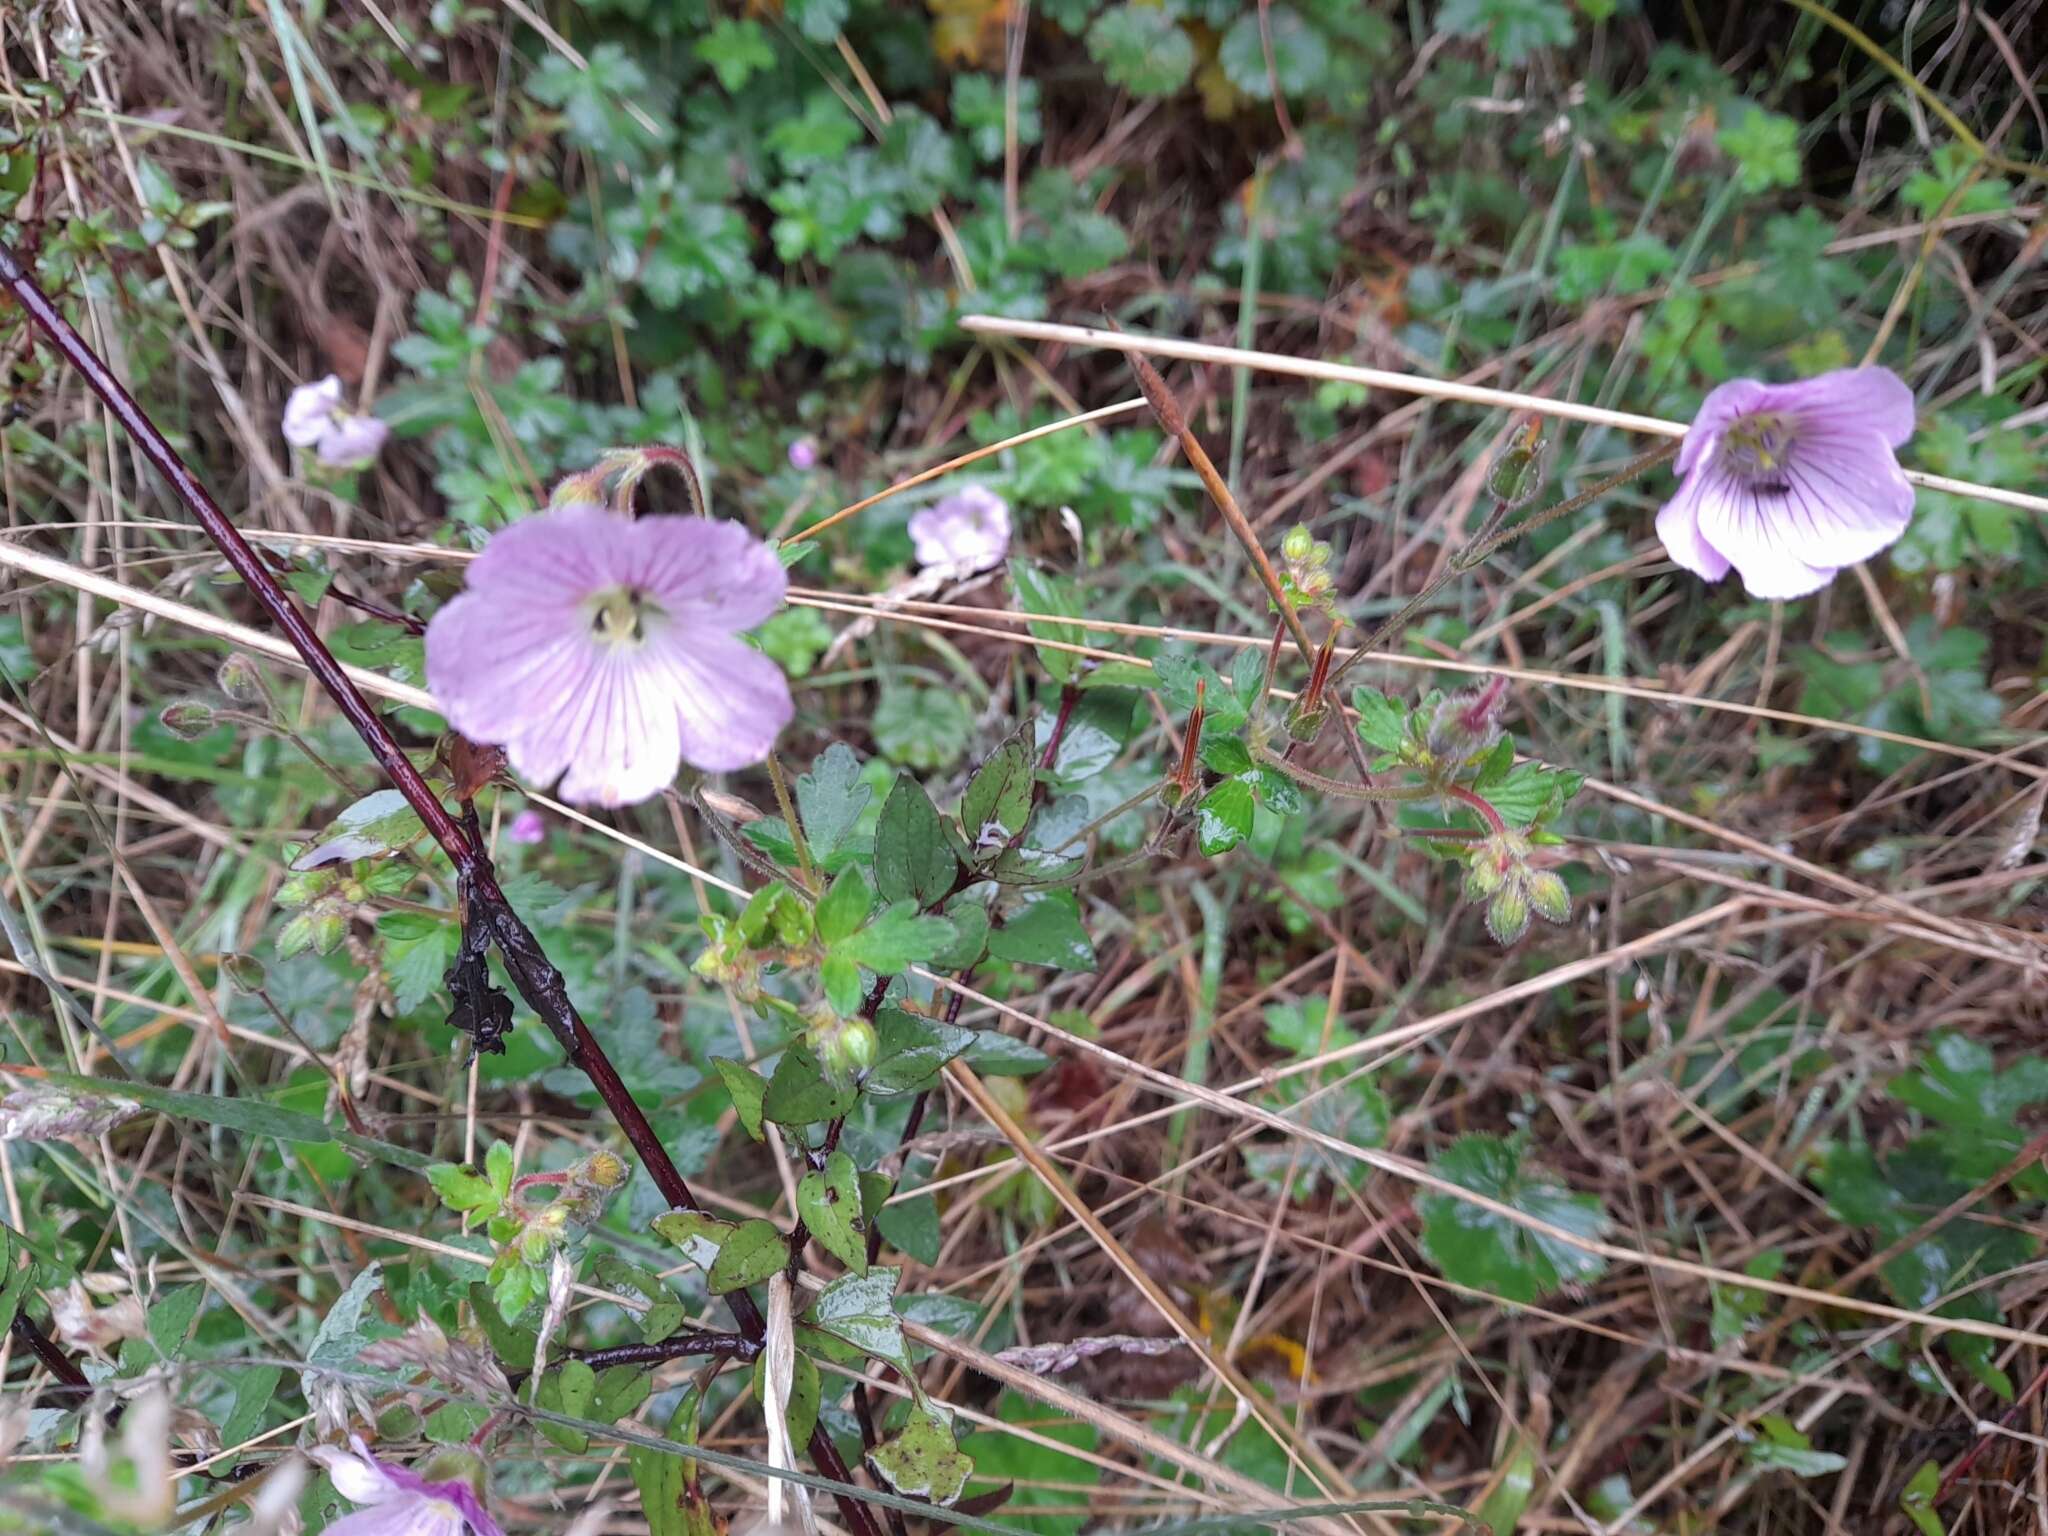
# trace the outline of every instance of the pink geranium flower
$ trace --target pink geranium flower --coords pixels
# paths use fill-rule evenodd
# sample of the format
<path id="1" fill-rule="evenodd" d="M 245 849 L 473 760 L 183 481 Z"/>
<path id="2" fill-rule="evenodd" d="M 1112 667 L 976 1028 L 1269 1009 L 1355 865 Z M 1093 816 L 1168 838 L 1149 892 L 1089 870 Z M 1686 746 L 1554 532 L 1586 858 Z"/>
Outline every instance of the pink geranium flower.
<path id="1" fill-rule="evenodd" d="M 1910 521 L 1914 495 L 1893 453 L 1915 429 L 1914 399 L 1907 386 L 1886 368 L 1867 367 L 1831 372 L 1798 383 L 1774 386 L 1743 378 L 1721 385 L 1707 396 L 1684 439 L 1675 467 L 1683 484 L 1657 517 L 1657 532 L 1672 561 L 1712 582 L 1735 568 L 1751 596 L 1770 599 L 1798 598 L 1824 587 L 1840 569 L 1871 557 L 1898 540 Z"/>
<path id="2" fill-rule="evenodd" d="M 360 1508 L 326 1527 L 326 1536 L 466 1536 L 504 1536 L 469 1481 L 459 1477 L 433 1482 L 406 1468 L 377 1460 L 359 1436 L 352 1436 L 352 1454 L 333 1446 L 314 1446 L 309 1453 L 326 1468 L 336 1490 Z"/>
<path id="3" fill-rule="evenodd" d="M 509 826 L 506 833 L 508 840 L 516 844 L 534 845 L 545 841 L 547 833 L 546 823 L 540 812 L 531 806 L 519 811 Z"/>
<path id="4" fill-rule="evenodd" d="M 775 553 L 738 524 L 697 517 L 657 516 L 637 519 L 595 504 L 571 503 L 516 524 L 497 534 L 468 570 L 466 590 L 437 612 L 426 633 L 426 682 L 451 726 L 472 740 L 505 748 L 514 770 L 531 784 L 546 785 L 561 777 L 560 795 L 573 802 L 621 805 L 649 798 L 672 782 L 682 759 L 705 771 L 727 771 L 762 761 L 794 710 L 781 668 L 737 637 L 780 607 L 787 578 Z"/>
<path id="5" fill-rule="evenodd" d="M 928 567 L 952 567 L 965 574 L 987 569 L 999 563 L 1008 551 L 1012 528 L 1010 510 L 1002 498 L 981 485 L 970 485 L 917 512 L 907 524 L 919 563 Z"/>

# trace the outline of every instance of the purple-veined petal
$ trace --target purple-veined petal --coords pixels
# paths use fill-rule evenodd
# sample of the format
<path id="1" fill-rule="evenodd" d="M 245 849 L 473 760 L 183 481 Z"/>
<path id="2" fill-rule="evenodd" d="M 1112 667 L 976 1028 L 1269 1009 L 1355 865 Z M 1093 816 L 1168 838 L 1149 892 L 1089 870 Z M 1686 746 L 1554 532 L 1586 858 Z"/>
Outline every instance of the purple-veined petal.
<path id="1" fill-rule="evenodd" d="M 656 516 L 638 520 L 620 568 L 620 578 L 646 591 L 679 627 L 737 632 L 761 623 L 778 610 L 786 592 L 787 579 L 776 553 L 737 523 L 687 516 Z"/>
<path id="2" fill-rule="evenodd" d="M 563 723 L 570 750 L 559 792 L 569 802 L 618 806 L 650 798 L 674 781 L 681 756 L 676 709 L 652 664 L 652 648 L 633 653 L 616 652 L 595 669 L 591 683 Z"/>
<path id="3" fill-rule="evenodd" d="M 1732 495 L 1734 486 L 1708 463 L 1686 476 L 1675 495 L 1663 507 L 1656 518 L 1656 532 L 1669 557 L 1678 565 L 1712 583 L 1723 579 L 1730 568 L 1729 561 L 1703 537 L 1700 528 L 1700 511 L 1706 498 Z"/>
<path id="4" fill-rule="evenodd" d="M 1780 515 L 1781 496 L 1761 496 L 1753 489 L 1729 481 L 1723 494 L 1707 496 L 1701 502 L 1699 525 L 1703 539 L 1722 554 L 1740 574 L 1747 593 L 1761 599 L 1782 600 L 1806 596 L 1829 583 L 1838 566 L 1812 564 L 1801 554 L 1799 542 Z"/>
<path id="5" fill-rule="evenodd" d="M 722 635 L 704 634 L 649 649 L 648 660 L 659 661 L 664 687 L 675 702 L 682 758 L 706 772 L 730 771 L 762 762 L 795 712 L 786 676 L 775 662 L 736 638 Z"/>
<path id="6" fill-rule="evenodd" d="M 325 1529 L 326 1536 L 463 1536 L 466 1522 L 462 1509 L 451 1500 L 406 1492 L 388 1501 L 359 1509 L 329 1524 Z"/>
<path id="7" fill-rule="evenodd" d="M 1822 426 L 1835 433 L 1870 432 L 1882 438 L 1887 449 L 1903 444 L 1915 433 L 1916 404 L 1911 390 L 1893 372 L 1880 366 L 1836 370 L 1802 381 L 1768 388 L 1769 409 L 1786 411 L 1797 418 L 1803 430 L 1808 425 Z"/>
<path id="8" fill-rule="evenodd" d="M 1674 469 L 1681 478 L 1689 475 L 1705 454 L 1714 447 L 1721 432 L 1739 417 L 1767 407 L 1763 404 L 1770 387 L 1752 379 L 1735 379 L 1718 386 L 1705 397 L 1683 439 Z"/>

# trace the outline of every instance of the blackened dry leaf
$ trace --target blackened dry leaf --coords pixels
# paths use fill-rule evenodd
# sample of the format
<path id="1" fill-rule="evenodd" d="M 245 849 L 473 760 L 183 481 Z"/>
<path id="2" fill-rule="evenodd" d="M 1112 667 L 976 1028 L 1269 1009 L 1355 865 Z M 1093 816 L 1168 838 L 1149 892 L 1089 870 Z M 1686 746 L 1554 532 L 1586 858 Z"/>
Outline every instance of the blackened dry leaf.
<path id="1" fill-rule="evenodd" d="M 444 978 L 454 1004 L 448 1019 L 451 1027 L 469 1037 L 476 1053 L 504 1053 L 504 1036 L 511 1028 L 512 1006 L 509 996 L 491 982 L 488 965 L 491 931 L 475 903 L 466 875 L 461 882 L 462 934 L 457 956 Z"/>
<path id="2" fill-rule="evenodd" d="M 440 756 L 450 779 L 454 796 L 459 801 L 468 802 L 503 771 L 506 761 L 505 753 L 497 747 L 477 744 L 454 732 L 449 732 L 440 743 Z"/>

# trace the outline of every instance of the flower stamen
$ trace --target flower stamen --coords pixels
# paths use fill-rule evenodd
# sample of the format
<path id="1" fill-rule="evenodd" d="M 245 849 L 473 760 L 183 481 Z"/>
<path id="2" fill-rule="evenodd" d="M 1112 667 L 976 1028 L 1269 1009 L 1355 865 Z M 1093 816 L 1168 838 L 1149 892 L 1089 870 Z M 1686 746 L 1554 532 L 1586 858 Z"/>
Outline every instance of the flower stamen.
<path id="1" fill-rule="evenodd" d="M 640 645 L 646 638 L 644 616 L 658 612 L 642 592 L 630 587 L 615 587 L 599 593 L 593 598 L 594 613 L 592 627 L 599 640 L 615 645 Z"/>
<path id="2" fill-rule="evenodd" d="M 1723 432 L 1721 457 L 1726 468 L 1758 488 L 1784 488 L 1786 464 L 1797 439 L 1793 422 L 1788 416 L 1778 413 L 1753 413 L 1736 418 Z"/>

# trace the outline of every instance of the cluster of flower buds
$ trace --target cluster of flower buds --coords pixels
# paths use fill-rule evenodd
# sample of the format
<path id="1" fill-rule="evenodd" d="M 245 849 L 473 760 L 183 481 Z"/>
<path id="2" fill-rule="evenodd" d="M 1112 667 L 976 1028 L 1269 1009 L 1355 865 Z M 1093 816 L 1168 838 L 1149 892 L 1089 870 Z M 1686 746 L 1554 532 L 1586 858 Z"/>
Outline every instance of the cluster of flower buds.
<path id="1" fill-rule="evenodd" d="M 1281 588 L 1298 609 L 1316 609 L 1334 617 L 1335 606 L 1334 577 L 1328 568 L 1332 557 L 1331 545 L 1314 539 L 1306 525 L 1294 525 L 1282 540 L 1283 567 L 1279 574 Z"/>
<path id="2" fill-rule="evenodd" d="M 516 1224 L 516 1231 L 500 1240 L 504 1254 L 516 1253 L 519 1260 L 534 1266 L 545 1266 L 556 1250 L 586 1233 L 598 1221 L 610 1199 L 631 1175 L 631 1164 L 615 1153 L 600 1149 L 561 1173 L 531 1174 L 514 1181 L 504 1219 Z M 537 1205 L 528 1198 L 533 1190 L 554 1189 L 555 1193 L 546 1203 Z"/>
<path id="3" fill-rule="evenodd" d="M 292 873 L 281 884 L 275 897 L 280 906 L 296 912 L 279 933 L 277 943 L 279 958 L 289 958 L 309 948 L 324 957 L 338 947 L 357 908 L 375 897 L 400 895 L 412 879 L 413 869 L 402 860 L 360 860 Z M 305 851 L 305 844 L 291 843 L 283 849 L 287 867 Z"/>
<path id="4" fill-rule="evenodd" d="M 1560 926 L 1570 919 L 1571 898 L 1562 878 L 1553 871 L 1533 869 L 1528 862 L 1531 850 L 1529 839 L 1517 831 L 1504 828 L 1473 848 L 1468 856 L 1465 894 L 1468 899 L 1488 901 L 1486 920 L 1491 935 L 1503 945 L 1514 943 L 1527 931 L 1532 913 Z"/>
<path id="5" fill-rule="evenodd" d="M 761 999 L 760 976 L 763 965 L 789 951 L 809 946 L 815 934 L 810 905 L 783 881 L 772 881 L 754 893 L 736 919 L 709 912 L 699 920 L 708 941 L 692 968 L 701 979 L 729 987 L 745 1003 Z"/>

